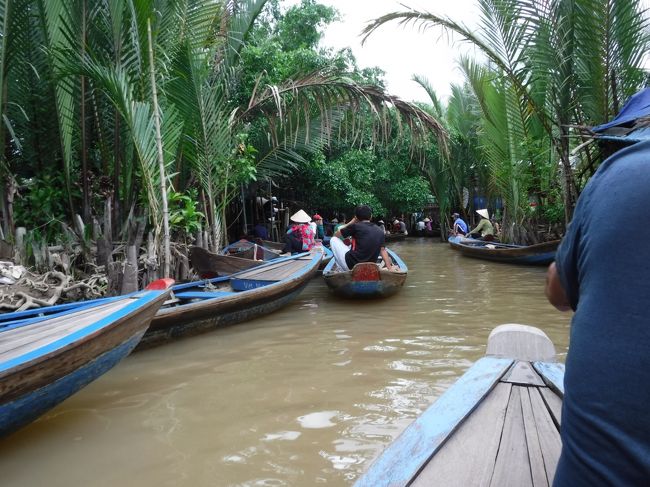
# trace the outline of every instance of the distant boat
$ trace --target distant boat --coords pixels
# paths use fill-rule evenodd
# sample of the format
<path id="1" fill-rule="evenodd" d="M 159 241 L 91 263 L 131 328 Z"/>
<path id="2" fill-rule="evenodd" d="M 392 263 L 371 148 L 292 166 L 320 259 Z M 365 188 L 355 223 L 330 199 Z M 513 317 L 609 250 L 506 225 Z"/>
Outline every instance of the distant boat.
<path id="1" fill-rule="evenodd" d="M 554 345 L 540 329 L 522 325 L 501 325 L 493 330 L 488 340 L 486 354 L 391 443 L 356 483 L 355 487 L 410 486 L 455 486 L 510 485 L 520 487 L 552 485 L 561 447 L 559 430 L 563 395 L 564 365 L 556 362 Z"/>
<path id="2" fill-rule="evenodd" d="M 499 262 L 515 264 L 542 265 L 548 265 L 554 260 L 556 251 L 561 240 L 556 240 L 528 246 L 516 245 L 485 241 L 462 237 L 454 236 L 456 237 L 449 237 L 448 241 L 453 250 L 457 250 L 466 256 Z"/>
<path id="3" fill-rule="evenodd" d="M 273 250 L 252 242 L 245 240 L 240 240 L 223 248 L 221 252 L 222 255 L 227 255 L 250 259 L 269 261 L 275 259 L 280 255 L 281 251 Z"/>
<path id="4" fill-rule="evenodd" d="M 328 287 L 337 295 L 348 298 L 364 298 L 385 297 L 393 295 L 402 288 L 407 277 L 408 269 L 405 263 L 392 250 L 386 249 L 394 263 L 400 269 L 396 271 L 388 270 L 380 264 L 374 263 L 357 263 L 351 271 L 342 271 L 333 258 L 323 271 L 323 277 Z"/>
<path id="5" fill-rule="evenodd" d="M 6 435 L 31 422 L 113 367 L 138 344 L 154 315 L 168 295 L 169 290 L 150 290 L 119 297 L 103 299 L 0 315 L 0 435 Z"/>
<path id="6" fill-rule="evenodd" d="M 229 276 L 177 285 L 172 288 L 172 299 L 156 314 L 139 347 L 146 347 L 183 336 L 190 336 L 212 329 L 245 321 L 268 314 L 286 305 L 301 292 L 315 273 L 322 258 L 321 252 L 314 252 L 285 257 L 264 264 Z"/>
<path id="7" fill-rule="evenodd" d="M 238 254 L 226 255 L 218 254 L 207 250 L 197 246 L 190 247 L 189 257 L 191 266 L 201 279 L 210 279 L 216 277 L 228 275 L 258 266 L 263 265 L 264 261 L 243 257 L 239 257 Z M 249 251 L 254 252 L 253 247 Z"/>

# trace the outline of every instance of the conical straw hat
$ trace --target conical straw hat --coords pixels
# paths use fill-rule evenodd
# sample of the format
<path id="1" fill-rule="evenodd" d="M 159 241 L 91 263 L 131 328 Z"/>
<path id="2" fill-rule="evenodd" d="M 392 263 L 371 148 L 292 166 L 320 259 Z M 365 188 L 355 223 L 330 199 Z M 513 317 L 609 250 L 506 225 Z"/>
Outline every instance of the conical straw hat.
<path id="1" fill-rule="evenodd" d="M 290 217 L 291 221 L 293 221 L 297 223 L 307 223 L 311 221 L 310 217 L 305 211 L 301 209 Z"/>
<path id="2" fill-rule="evenodd" d="M 489 219 L 489 214 L 487 209 L 480 209 L 475 211 L 477 213 L 484 218 Z"/>

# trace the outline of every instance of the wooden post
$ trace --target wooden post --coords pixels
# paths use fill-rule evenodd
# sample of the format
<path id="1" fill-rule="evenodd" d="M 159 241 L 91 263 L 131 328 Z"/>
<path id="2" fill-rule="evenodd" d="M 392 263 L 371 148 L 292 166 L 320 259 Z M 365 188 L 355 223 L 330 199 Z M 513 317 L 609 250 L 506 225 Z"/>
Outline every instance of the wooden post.
<path id="1" fill-rule="evenodd" d="M 138 289 L 138 263 L 137 259 L 138 253 L 135 245 L 129 245 L 127 248 L 127 256 L 124 268 L 124 274 L 122 279 L 121 294 L 125 294 L 139 290 Z"/>
<path id="2" fill-rule="evenodd" d="M 15 235 L 16 239 L 15 252 L 15 263 L 25 265 L 26 263 L 26 254 L 25 243 L 26 227 L 17 227 Z"/>

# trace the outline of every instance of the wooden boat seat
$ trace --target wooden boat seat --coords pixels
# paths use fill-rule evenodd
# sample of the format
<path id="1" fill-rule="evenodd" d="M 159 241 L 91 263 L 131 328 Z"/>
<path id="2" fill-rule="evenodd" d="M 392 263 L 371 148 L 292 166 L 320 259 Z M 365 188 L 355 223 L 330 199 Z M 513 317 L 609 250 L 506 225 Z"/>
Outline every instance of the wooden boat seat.
<path id="1" fill-rule="evenodd" d="M 182 292 L 175 293 L 175 297 L 182 299 L 209 299 L 213 298 L 222 297 L 235 294 L 237 294 L 233 292 L 221 291 L 208 292 L 210 291 L 186 291 Z"/>

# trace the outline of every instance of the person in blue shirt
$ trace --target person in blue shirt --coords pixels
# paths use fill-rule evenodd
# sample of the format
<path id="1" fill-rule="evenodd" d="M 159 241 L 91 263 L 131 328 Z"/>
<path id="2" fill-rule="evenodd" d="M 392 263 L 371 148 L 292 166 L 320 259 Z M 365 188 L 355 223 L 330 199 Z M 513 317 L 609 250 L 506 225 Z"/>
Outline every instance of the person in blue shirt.
<path id="1" fill-rule="evenodd" d="M 454 220 L 452 230 L 452 236 L 465 236 L 468 231 L 468 227 L 466 222 L 462 219 L 458 213 L 452 213 L 452 219 Z"/>
<path id="2" fill-rule="evenodd" d="M 259 222 L 254 226 L 253 231 L 253 236 L 257 238 L 259 238 L 263 240 L 269 240 L 268 229 L 263 223 Z"/>
<path id="3" fill-rule="evenodd" d="M 617 152 L 603 163 L 589 181 L 579 198 L 572 221 L 547 273 L 546 296 L 557 309 L 575 311 L 572 321 L 564 382 L 565 389 L 561 427 L 562 448 L 553 487 L 630 486 L 650 485 L 650 267 L 650 225 L 638 225 L 633 238 L 626 232 L 620 231 L 620 221 L 647 222 L 650 205 L 650 141 L 638 143 Z"/>

